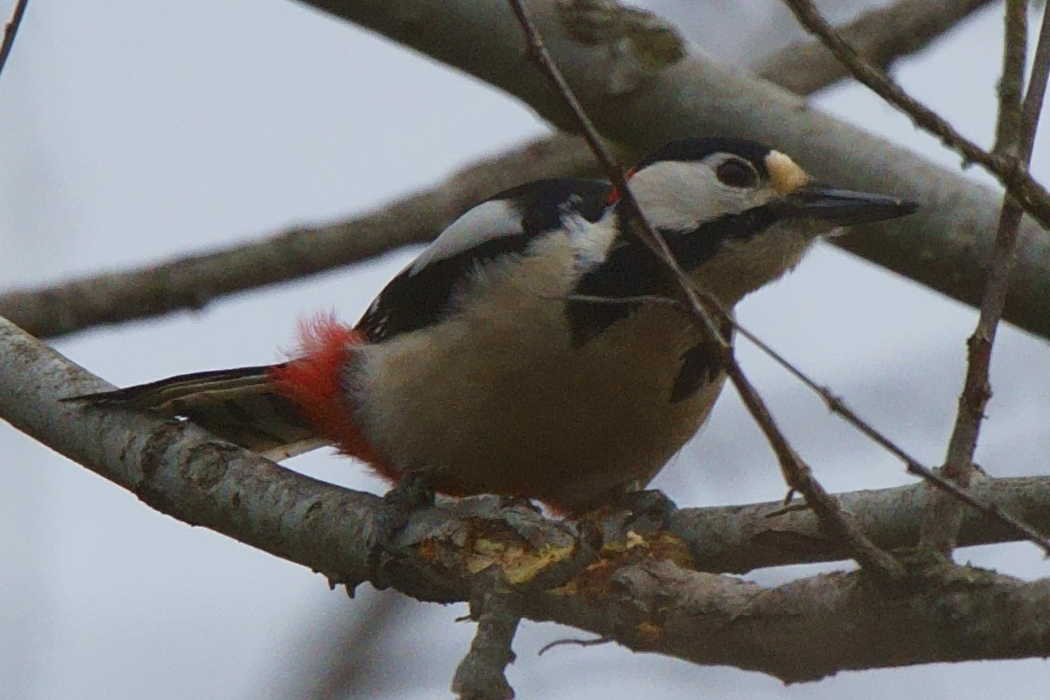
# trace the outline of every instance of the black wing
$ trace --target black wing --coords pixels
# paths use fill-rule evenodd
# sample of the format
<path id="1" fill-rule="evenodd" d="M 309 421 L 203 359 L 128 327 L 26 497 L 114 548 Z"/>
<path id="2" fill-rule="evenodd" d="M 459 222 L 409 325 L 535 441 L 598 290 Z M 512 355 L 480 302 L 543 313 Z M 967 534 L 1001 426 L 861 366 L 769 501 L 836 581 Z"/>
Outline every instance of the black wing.
<path id="1" fill-rule="evenodd" d="M 450 310 L 455 294 L 481 264 L 504 255 L 524 252 L 533 236 L 560 228 L 567 209 L 591 221 L 597 221 L 605 210 L 611 187 L 605 182 L 571 178 L 537 180 L 502 192 L 469 210 L 449 226 L 417 259 L 390 282 L 373 302 L 357 325 L 371 342 L 381 342 L 399 334 L 427 327 L 443 319 Z"/>

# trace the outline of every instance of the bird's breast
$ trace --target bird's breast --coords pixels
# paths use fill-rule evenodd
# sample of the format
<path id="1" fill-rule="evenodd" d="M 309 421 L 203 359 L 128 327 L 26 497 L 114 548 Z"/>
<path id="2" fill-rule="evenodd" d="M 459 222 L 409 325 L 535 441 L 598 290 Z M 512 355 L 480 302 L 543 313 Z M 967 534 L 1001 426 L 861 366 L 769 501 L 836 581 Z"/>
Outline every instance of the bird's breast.
<path id="1" fill-rule="evenodd" d="M 685 318 L 671 307 L 642 306 L 579 347 L 571 342 L 564 299 L 571 291 L 573 257 L 548 254 L 524 259 L 517 265 L 487 270 L 474 293 L 445 322 L 363 349 L 352 382 L 357 415 L 370 442 L 398 469 L 431 472 L 439 489 L 454 493 L 491 492 L 529 496 L 568 506 L 588 502 L 633 482 L 645 484 L 699 427 L 706 417 L 724 379 L 717 367 L 703 368 L 687 395 L 681 395 L 683 368 L 700 337 Z"/>

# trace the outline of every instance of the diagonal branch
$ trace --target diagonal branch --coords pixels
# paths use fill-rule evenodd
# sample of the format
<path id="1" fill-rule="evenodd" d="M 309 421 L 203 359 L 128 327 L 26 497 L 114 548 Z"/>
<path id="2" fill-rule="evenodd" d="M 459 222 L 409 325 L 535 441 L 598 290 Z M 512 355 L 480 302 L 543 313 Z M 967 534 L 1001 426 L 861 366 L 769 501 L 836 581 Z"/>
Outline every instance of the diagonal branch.
<path id="1" fill-rule="evenodd" d="M 623 201 L 629 216 L 640 230 L 634 230 L 639 239 L 662 261 L 678 285 L 678 291 L 684 298 L 690 313 L 701 329 L 725 350 L 729 344 L 702 304 L 688 276 L 678 263 L 665 239 L 650 223 L 641 208 L 620 166 L 605 147 L 600 136 L 548 51 L 524 4 L 524 0 L 509 0 L 510 5 L 517 17 L 525 34 L 530 50 L 536 59 L 543 73 L 548 76 L 553 84 L 567 104 L 579 131 L 598 160 L 605 174 Z"/>
<path id="2" fill-rule="evenodd" d="M 29 0 L 18 0 L 14 8 L 10 21 L 6 24 L 2 43 L 0 43 L 0 72 L 1 74 L 12 49 L 14 42 Z"/>
<path id="3" fill-rule="evenodd" d="M 957 172 L 935 166 L 860 129 L 844 123 L 766 83 L 750 79 L 733 66 L 721 66 L 695 47 L 685 45 L 685 58 L 644 71 L 626 91 L 620 76 L 645 64 L 650 55 L 633 47 L 628 37 L 618 35 L 584 43 L 578 38 L 585 28 L 559 8 L 602 6 L 605 23 L 615 25 L 622 10 L 613 0 L 535 0 L 536 20 L 567 77 L 604 136 L 643 150 L 681 136 L 703 134 L 742 135 L 780 145 L 785 151 L 807 154 L 806 163 L 818 178 L 835 181 L 853 189 L 891 189 L 900 195 L 927 205 L 907 229 L 882 226 L 879 237 L 858 233 L 838 243 L 918 280 L 972 301 L 981 297 L 983 270 L 970 253 L 990 248 L 994 216 L 988 206 L 1001 198 L 982 188 L 967 186 Z M 353 3 L 313 0 L 308 3 L 378 32 L 507 90 L 557 124 L 567 124 L 565 104 L 506 55 L 515 40 L 498 3 L 482 5 L 468 0 L 447 0 L 436 13 L 422 0 L 402 0 L 396 8 L 378 0 L 359 0 Z M 1050 277 L 1034 270 L 1050 265 L 1050 241 L 1035 225 L 1025 225 L 1025 250 L 1014 283 L 1019 291 L 1011 305 L 1026 327 L 1050 325 L 1050 299 L 1043 292 Z M 425 16 L 426 32 L 416 31 Z M 952 225 L 941 226 L 950 217 Z"/>
<path id="4" fill-rule="evenodd" d="M 836 30 L 859 54 L 886 71 L 898 59 L 921 50 L 976 11 L 991 4 L 996 0 L 899 0 L 892 4 L 870 10 Z M 757 74 L 799 95 L 810 94 L 851 75 L 818 38 L 792 44 L 758 61 L 753 68 Z"/>
<path id="5" fill-rule="evenodd" d="M 477 620 L 477 630 L 469 651 L 455 671 L 451 690 L 465 700 L 507 700 L 514 697 L 514 693 L 504 674 L 506 666 L 514 661 L 515 655 L 512 649 L 512 642 L 521 618 L 515 613 L 514 592 L 506 584 L 498 567 L 491 567 L 477 576 L 477 590 L 470 602 L 471 616 Z"/>
<path id="6" fill-rule="evenodd" d="M 1028 0 L 1005 0 L 1003 64 L 998 87 L 999 105 L 994 152 L 1009 156 L 1015 148 L 1022 129 L 1021 124 L 1022 102 L 1024 95 L 1024 81 L 1027 56 L 1028 8 Z"/>
<path id="7" fill-rule="evenodd" d="M 998 179 L 1023 208 L 1046 228 L 1050 228 L 1050 192 L 1032 178 L 1025 164 L 997 153 L 990 153 L 962 135 L 948 122 L 935 112 L 908 94 L 882 71 L 860 56 L 827 22 L 809 0 L 784 0 L 805 28 L 820 38 L 850 70 L 854 76 L 888 102 L 909 116 L 916 125 L 937 137 L 947 146 L 959 152 L 967 162 L 978 163 Z"/>
<path id="8" fill-rule="evenodd" d="M 581 131 L 627 206 L 627 213 L 642 230 L 634 232 L 663 262 L 677 284 L 679 293 L 686 301 L 686 311 L 700 332 L 717 341 L 723 350 L 723 361 L 729 376 L 755 421 L 764 433 L 779 461 L 789 486 L 800 491 L 830 531 L 842 537 L 849 546 L 859 564 L 882 584 L 898 583 L 904 576 L 903 568 L 889 555 L 878 548 L 851 522 L 835 500 L 826 493 L 781 433 L 764 402 L 737 363 L 727 340 L 711 317 L 711 313 L 719 313 L 726 321 L 732 318 L 713 300 L 700 301 L 700 294 L 687 274 L 682 270 L 662 235 L 653 228 L 631 191 L 630 185 L 606 151 L 597 132 L 548 52 L 524 5 L 524 0 L 508 0 L 543 71 L 547 74 L 574 114 Z"/>
<path id="9" fill-rule="evenodd" d="M 520 183 L 522 178 L 537 179 L 558 172 L 577 172 L 593 165 L 593 157 L 587 151 L 564 147 L 572 138 L 561 135 L 533 142 L 494 158 L 480 160 L 427 191 L 406 196 L 362 216 L 328 225 L 290 229 L 260 240 L 125 271 L 96 275 L 37 289 L 9 291 L 0 295 L 0 314 L 38 337 L 55 337 L 103 324 L 124 322 L 187 309 L 199 309 L 217 297 L 295 279 L 380 255 L 397 247 L 429 241 L 465 209 L 497 191 Z"/>
<path id="10" fill-rule="evenodd" d="M 973 460 L 985 407 L 991 394 L 989 372 L 997 327 L 1004 307 L 1014 261 L 1022 209 L 1008 193 L 1003 200 L 998 231 L 976 329 L 968 340 L 968 364 L 964 386 L 960 396 L 957 416 L 948 447 L 943 474 L 965 488 L 969 485 L 975 471 Z M 1045 9 L 1032 74 L 1023 105 L 1019 101 L 1017 86 L 1023 83 L 1027 2 L 1008 0 L 1007 19 L 997 149 L 1004 157 L 1012 158 L 1025 166 L 1029 164 L 1050 70 L 1050 15 Z M 935 496 L 923 535 L 923 544 L 947 554 L 953 549 L 961 519 L 960 507 Z"/>

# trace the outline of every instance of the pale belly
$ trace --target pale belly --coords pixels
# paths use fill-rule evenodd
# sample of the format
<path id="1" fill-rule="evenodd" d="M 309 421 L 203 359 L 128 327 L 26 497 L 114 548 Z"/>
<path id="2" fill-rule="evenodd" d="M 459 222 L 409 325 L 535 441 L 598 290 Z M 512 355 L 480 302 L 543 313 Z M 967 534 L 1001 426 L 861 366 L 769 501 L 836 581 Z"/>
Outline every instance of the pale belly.
<path id="1" fill-rule="evenodd" d="M 580 348 L 570 348 L 560 293 L 538 268 L 529 278 L 529 290 L 505 284 L 488 298 L 450 322 L 364 349 L 353 383 L 358 386 L 355 414 L 369 442 L 399 471 L 425 471 L 439 490 L 454 493 L 494 493 L 529 496 L 573 510 L 592 505 L 615 493 L 647 483 L 698 429 L 706 418 L 725 379 L 721 373 L 684 400 L 671 401 L 672 388 L 682 365 L 681 355 L 700 340 L 686 318 L 668 307 L 650 306 L 640 309 Z"/>

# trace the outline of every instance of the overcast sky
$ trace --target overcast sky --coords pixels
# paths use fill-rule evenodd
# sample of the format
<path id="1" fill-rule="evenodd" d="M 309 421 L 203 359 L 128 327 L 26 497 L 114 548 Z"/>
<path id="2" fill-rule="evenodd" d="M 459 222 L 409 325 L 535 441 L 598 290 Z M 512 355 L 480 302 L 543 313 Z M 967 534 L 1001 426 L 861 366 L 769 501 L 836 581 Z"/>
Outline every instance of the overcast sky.
<path id="1" fill-rule="evenodd" d="M 190 0 L 176 3 L 32 0 L 0 90 L 0 287 L 45 283 L 221 246 L 291 226 L 363 212 L 407 191 L 427 186 L 472 160 L 545 132 L 545 125 L 515 100 L 361 30 L 283 0 Z M 321 653 L 354 656 L 355 649 L 325 650 L 324 640 L 381 598 L 364 587 L 353 602 L 307 570 L 157 513 L 116 487 L 1 424 L 0 449 L 7 488 L 0 492 L 0 698 L 282 698 L 302 686 L 297 672 Z M 975 312 L 836 250 L 822 247 L 788 278 L 745 301 L 738 311 L 743 323 L 851 401 L 861 413 L 928 463 L 941 460 L 963 372 L 964 341 L 975 321 Z M 897 698 L 1045 697 L 1050 671 L 1044 661 L 957 664 L 857 673 L 788 688 L 763 675 L 632 653 L 619 647 L 561 648 L 536 658 L 542 644 L 580 632 L 524 622 L 508 677 L 521 698 L 697 697 L 754 698 L 882 698 L 890 682 Z M 206 310 L 81 334 L 54 344 L 65 355 L 116 384 L 137 383 L 180 372 L 270 362 L 294 344 L 295 319 L 328 308 L 353 323 L 385 281 L 417 251 L 404 251 L 371 263 L 212 303 Z M 1050 442 L 1050 353 L 1045 342 L 1006 328 L 995 351 L 993 399 L 977 460 L 997 476 L 1046 473 Z M 774 500 L 785 492 L 775 461 L 729 390 L 708 425 L 655 482 L 682 506 Z M 824 412 L 823 405 L 746 345 L 740 355 L 796 445 L 832 491 L 911 483 L 899 464 Z M 993 7 L 921 57 L 900 63 L 897 77 L 980 143 L 991 141 L 999 49 L 1000 10 Z M 365 685 L 399 698 L 445 697 L 453 669 L 469 645 L 473 625 L 453 622 L 466 609 L 412 603 L 405 624 L 374 631 Z M 818 97 L 816 104 L 953 167 L 956 159 L 862 89 L 845 86 Z M 752 37 L 738 14 L 705 24 L 720 39 L 707 47 L 730 59 L 760 54 L 777 25 L 763 20 L 771 3 L 756 0 L 739 10 L 756 28 Z M 1050 566 L 1034 547 L 1019 545 L 963 549 L 958 558 L 1027 577 L 1050 576 Z M 385 486 L 352 463 L 324 451 L 291 461 L 290 467 L 353 488 L 380 492 Z M 770 583 L 843 565 L 755 571 L 750 578 Z M 1034 171 L 1048 179 L 1045 137 L 1036 148 Z"/>

